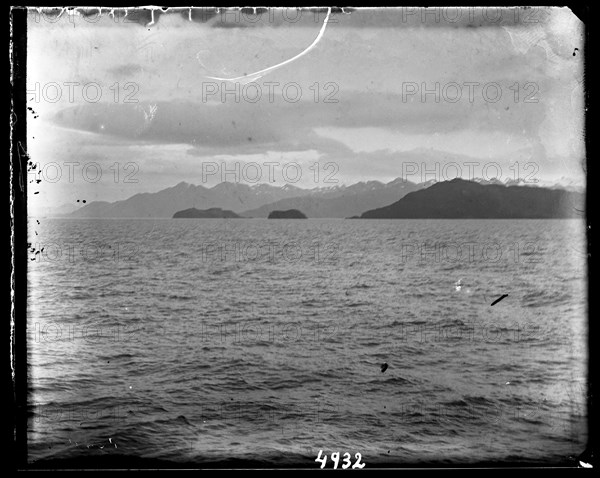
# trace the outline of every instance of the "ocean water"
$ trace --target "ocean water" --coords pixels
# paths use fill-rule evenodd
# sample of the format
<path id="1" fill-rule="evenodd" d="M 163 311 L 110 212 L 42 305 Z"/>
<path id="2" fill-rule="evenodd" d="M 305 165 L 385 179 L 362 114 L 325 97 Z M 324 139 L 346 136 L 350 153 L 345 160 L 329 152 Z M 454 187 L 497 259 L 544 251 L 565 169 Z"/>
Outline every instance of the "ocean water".
<path id="1" fill-rule="evenodd" d="M 235 463 L 235 459 L 268 466 L 298 465 L 318 469 L 317 452 L 360 453 L 365 466 L 494 463 L 574 463 L 587 444 L 587 297 L 585 225 L 583 220 L 147 220 L 103 220 L 29 219 L 31 249 L 28 276 L 29 462 L 38 464 L 71 459 L 97 464 L 128 456 L 194 466 Z"/>

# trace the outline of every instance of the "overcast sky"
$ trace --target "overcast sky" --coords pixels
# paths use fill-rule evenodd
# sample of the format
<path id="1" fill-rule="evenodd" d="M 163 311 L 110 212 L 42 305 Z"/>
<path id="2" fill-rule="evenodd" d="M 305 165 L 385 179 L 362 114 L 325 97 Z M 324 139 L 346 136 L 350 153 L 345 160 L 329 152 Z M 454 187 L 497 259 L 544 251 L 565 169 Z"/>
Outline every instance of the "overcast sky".
<path id="1" fill-rule="evenodd" d="M 521 177 L 529 176 L 548 182 L 562 178 L 583 182 L 583 26 L 567 8 L 534 11 L 432 9 L 426 12 L 407 9 L 361 10 L 331 16 L 319 42 L 303 56 L 247 84 L 223 82 L 208 77 L 237 78 L 276 65 L 302 52 L 317 38 L 327 12 L 277 10 L 259 16 L 185 11 L 137 18 L 137 21 L 126 21 L 105 11 L 100 18 L 63 15 L 57 20 L 31 12 L 28 29 L 29 153 L 33 162 L 62 165 L 62 176 L 55 183 L 44 181 L 31 187 L 31 204 L 58 205 L 82 199 L 118 201 L 139 192 L 154 192 L 182 181 L 211 186 L 221 178 L 216 174 L 202 178 L 202 164 L 225 164 L 231 169 L 254 161 L 262 167 L 259 182 L 269 182 L 269 161 L 281 166 L 271 166 L 276 185 L 284 185 L 283 164 L 298 162 L 302 175 L 295 185 L 301 187 L 332 186 L 322 182 L 328 174 L 340 184 L 377 179 L 386 182 L 415 170 L 407 179 L 420 183 L 423 162 L 433 171 L 435 164 L 459 163 L 465 177 L 471 171 L 479 177 L 485 164 L 496 162 L 503 168 L 500 179 L 514 178 L 518 161 Z M 97 183 L 83 180 L 82 166 L 92 162 L 101 166 L 102 178 Z M 258 177 L 251 167 L 239 179 Z M 89 179 L 96 175 L 96 165 L 86 170 Z M 73 166 L 73 183 L 66 162 L 79 162 Z M 446 168 L 448 179 L 456 175 L 456 168 Z M 313 165 L 317 161 L 321 172 L 317 180 Z M 221 97 L 225 87 L 234 92 Z M 46 168 L 44 172 L 54 177 L 56 172 Z M 130 9 L 127 20 L 136 20 Z M 423 87 L 432 92 L 422 97 Z M 289 180 L 295 170 L 286 170 Z"/>

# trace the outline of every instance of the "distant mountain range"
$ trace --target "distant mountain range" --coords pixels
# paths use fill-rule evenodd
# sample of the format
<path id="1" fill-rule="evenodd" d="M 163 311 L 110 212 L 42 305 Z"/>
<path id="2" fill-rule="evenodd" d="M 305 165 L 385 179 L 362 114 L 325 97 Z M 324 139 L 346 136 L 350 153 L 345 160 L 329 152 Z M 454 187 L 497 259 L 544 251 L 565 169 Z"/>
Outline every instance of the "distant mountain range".
<path id="1" fill-rule="evenodd" d="M 275 187 L 263 184 L 252 186 L 237 183 L 223 182 L 211 188 L 193 185 L 185 182 L 180 182 L 176 186 L 153 193 L 141 193 L 124 200 L 109 203 L 100 201 L 92 202 L 70 214 L 70 217 L 89 218 L 95 217 L 108 218 L 136 217 L 141 218 L 170 218 L 178 211 L 191 208 L 205 209 L 216 208 L 227 209 L 238 213 L 246 209 L 251 209 L 289 197 L 301 196 L 309 191 L 289 185 L 282 187 Z"/>
<path id="2" fill-rule="evenodd" d="M 266 184 L 249 185 L 237 183 L 224 182 L 210 188 L 183 182 L 155 193 L 141 193 L 124 200 L 114 202 L 94 201 L 73 211 L 63 206 L 60 211 L 45 211 L 47 216 L 57 216 L 79 218 L 171 218 L 175 213 L 189 209 L 207 210 L 214 208 L 229 210 L 243 217 L 267 218 L 271 211 L 280 210 L 298 209 L 310 218 L 344 218 L 354 216 L 360 216 L 367 211 L 383 208 L 400 200 L 408 194 L 424 190 L 437 183 L 434 180 L 422 183 L 415 183 L 399 178 L 387 183 L 376 181 L 361 182 L 348 186 L 338 186 L 304 189 L 289 185 L 278 187 Z M 497 180 L 488 181 L 480 179 L 472 181 L 457 180 L 468 183 L 483 185 L 519 185 L 518 188 L 539 189 L 534 185 L 526 184 L 521 180 L 509 180 L 504 183 Z"/>
<path id="3" fill-rule="evenodd" d="M 483 184 L 473 181 L 455 179 L 450 181 L 437 183 L 426 189 L 410 193 L 391 205 L 365 212 L 361 215 L 361 219 L 448 218 L 446 219 L 519 218 L 575 218 L 584 216 L 585 199 L 582 193 L 554 189 L 520 186 L 506 186 L 502 184 Z"/>
<path id="4" fill-rule="evenodd" d="M 366 210 L 387 205 L 403 197 L 406 193 L 427 187 L 430 183 L 416 184 L 399 178 L 386 184 L 378 181 L 359 182 L 350 186 L 339 186 L 304 189 L 289 185 L 277 187 L 266 184 L 249 186 L 245 184 L 224 182 L 210 188 L 190 184 L 182 182 L 173 187 L 154 193 L 137 194 L 125 200 L 113 202 L 94 201 L 72 212 L 68 217 L 87 218 L 120 218 L 124 217 L 153 218 L 171 218 L 176 212 L 192 208 L 202 209 L 219 208 L 230 210 L 244 217 L 256 217 L 267 218 L 272 210 L 300 209 L 309 217 L 323 217 L 342 218 L 351 215 L 359 215 Z"/>
<path id="5" fill-rule="evenodd" d="M 302 196 L 282 199 L 273 203 L 267 204 L 255 209 L 244 211 L 240 214 L 244 217 L 256 217 L 260 218 L 267 217 L 271 211 L 278 210 L 299 209 L 310 218 L 341 218 L 362 213 L 367 210 L 387 205 L 401 198 L 407 193 L 423 189 L 432 183 L 424 183 L 416 184 L 399 178 L 386 184 L 376 181 L 361 182 L 350 186 L 314 192 L 314 193 Z"/>

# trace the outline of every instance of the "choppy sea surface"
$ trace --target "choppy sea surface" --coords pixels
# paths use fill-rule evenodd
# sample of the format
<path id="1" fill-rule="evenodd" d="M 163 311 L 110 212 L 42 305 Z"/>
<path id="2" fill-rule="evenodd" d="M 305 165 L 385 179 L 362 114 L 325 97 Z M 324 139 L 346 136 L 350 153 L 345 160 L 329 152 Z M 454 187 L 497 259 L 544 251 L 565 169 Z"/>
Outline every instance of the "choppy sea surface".
<path id="1" fill-rule="evenodd" d="M 247 219 L 151 220 L 147 219 L 83 220 L 31 218 L 28 282 L 29 463 L 74 459 L 85 462 L 134 457 L 198 466 L 247 460 L 267 466 L 295 465 L 318 468 L 317 452 L 359 453 L 365 466 L 481 463 L 574 463 L 587 441 L 587 280 L 584 220 L 283 220 Z"/>

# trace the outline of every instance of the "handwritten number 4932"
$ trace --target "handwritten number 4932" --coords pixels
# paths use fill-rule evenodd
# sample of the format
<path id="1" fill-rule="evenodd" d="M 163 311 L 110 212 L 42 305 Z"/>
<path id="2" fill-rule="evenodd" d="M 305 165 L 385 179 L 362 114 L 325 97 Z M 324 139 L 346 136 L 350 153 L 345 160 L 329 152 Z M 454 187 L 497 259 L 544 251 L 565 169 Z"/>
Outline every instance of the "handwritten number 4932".
<path id="1" fill-rule="evenodd" d="M 360 453 L 355 454 L 356 461 L 353 466 L 350 457 L 351 457 L 350 453 L 345 452 L 343 458 L 342 469 L 347 469 L 352 465 L 352 470 L 357 468 L 361 469 L 365 467 L 365 463 L 361 463 L 361 459 L 362 457 Z M 323 455 L 320 449 L 318 455 L 315 461 L 317 462 L 321 462 L 321 470 L 326 466 L 327 459 L 327 455 Z M 337 451 L 331 454 L 331 459 L 334 463 L 333 469 L 337 469 L 340 461 L 340 455 Z"/>

